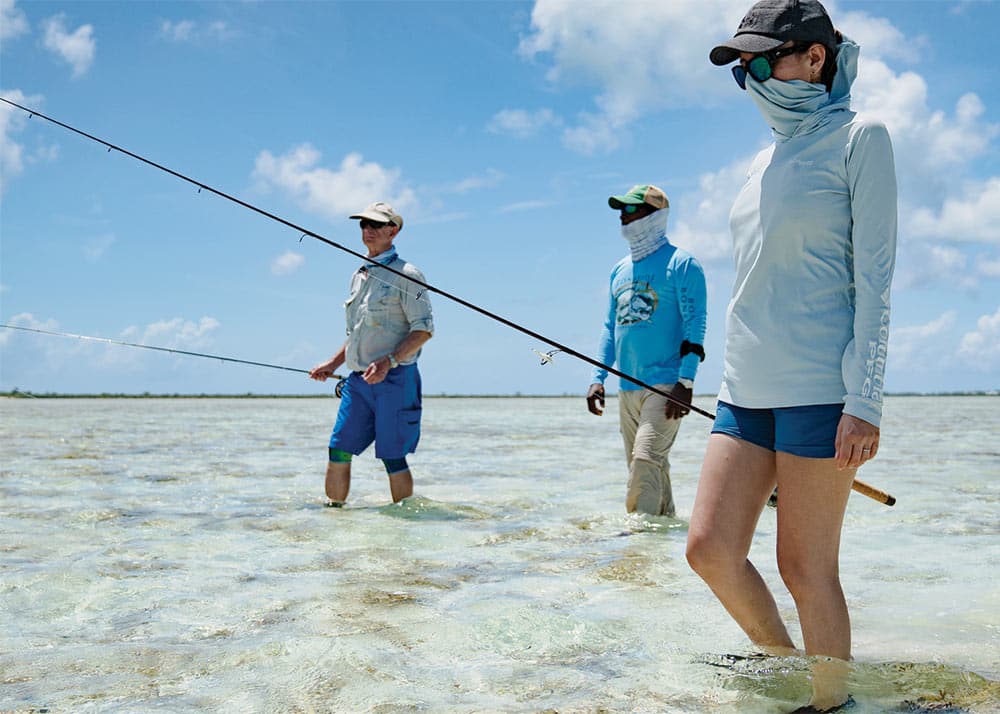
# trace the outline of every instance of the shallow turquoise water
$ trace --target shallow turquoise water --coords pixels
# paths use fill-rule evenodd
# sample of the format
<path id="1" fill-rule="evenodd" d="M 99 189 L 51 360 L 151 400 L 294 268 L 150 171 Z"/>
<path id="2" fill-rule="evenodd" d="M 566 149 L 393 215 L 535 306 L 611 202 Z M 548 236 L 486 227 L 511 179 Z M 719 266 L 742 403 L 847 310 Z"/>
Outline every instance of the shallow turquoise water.
<path id="1" fill-rule="evenodd" d="M 625 476 L 614 399 L 602 419 L 587 415 L 582 399 L 425 399 L 424 439 L 412 462 L 418 495 L 403 506 L 390 505 L 385 474 L 369 452 L 357 459 L 349 508 L 334 510 L 321 507 L 326 440 L 337 404 L 335 400 L 0 400 L 0 711 L 443 712 L 786 712 L 806 699 L 809 686 L 807 664 L 795 658 L 732 662 L 723 655 L 752 653 L 752 647 L 685 563 L 683 539 L 709 423 L 693 414 L 686 419 L 672 457 L 679 519 L 637 519 L 623 514 Z M 914 711 L 909 702 L 973 712 L 1000 712 L 1000 397 L 898 398 L 887 402 L 881 453 L 859 477 L 897 496 L 893 509 L 853 494 L 843 537 L 842 575 L 853 618 L 855 712 Z M 774 512 L 765 511 L 752 555 L 791 622 L 795 610 L 774 569 Z"/>

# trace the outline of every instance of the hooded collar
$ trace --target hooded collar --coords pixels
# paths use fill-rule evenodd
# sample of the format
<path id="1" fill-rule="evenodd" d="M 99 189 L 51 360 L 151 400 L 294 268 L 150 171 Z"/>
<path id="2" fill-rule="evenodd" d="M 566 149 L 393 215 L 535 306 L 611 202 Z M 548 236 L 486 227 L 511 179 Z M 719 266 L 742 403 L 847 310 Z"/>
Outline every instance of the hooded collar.
<path id="1" fill-rule="evenodd" d="M 850 109 L 850 89 L 857 76 L 857 65 L 860 48 L 856 43 L 845 37 L 837 49 L 837 70 L 829 94 L 822 86 L 800 80 L 782 81 L 773 78 L 764 82 L 758 82 L 748 75 L 747 89 L 773 131 L 775 141 L 780 142 L 812 133 L 829 123 L 836 113 Z"/>

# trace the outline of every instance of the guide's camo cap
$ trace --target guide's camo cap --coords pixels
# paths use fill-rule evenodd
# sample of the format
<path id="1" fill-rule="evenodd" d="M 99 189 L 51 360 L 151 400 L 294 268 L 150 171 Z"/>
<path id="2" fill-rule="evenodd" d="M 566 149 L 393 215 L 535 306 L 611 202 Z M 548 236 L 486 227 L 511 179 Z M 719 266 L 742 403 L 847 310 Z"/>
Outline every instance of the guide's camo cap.
<path id="1" fill-rule="evenodd" d="M 836 33 L 832 22 L 823 5 L 816 0 L 762 0 L 751 7 L 741 22 L 735 36 L 729 41 L 714 48 L 710 54 L 710 61 L 716 65 L 726 65 L 738 59 L 741 52 L 762 53 L 772 50 L 789 41 L 818 42 L 829 48 L 837 48 Z"/>
<path id="2" fill-rule="evenodd" d="M 361 212 L 350 216 L 351 219 L 366 219 L 386 223 L 392 223 L 401 229 L 403 225 L 403 220 L 402 216 L 396 213 L 390 204 L 381 201 L 373 203 L 368 206 Z"/>
<path id="3" fill-rule="evenodd" d="M 636 185 L 631 188 L 627 194 L 609 197 L 608 201 L 609 205 L 612 209 L 619 210 L 625 205 L 647 204 L 657 209 L 666 208 L 669 204 L 666 194 L 659 188 L 653 185 Z"/>

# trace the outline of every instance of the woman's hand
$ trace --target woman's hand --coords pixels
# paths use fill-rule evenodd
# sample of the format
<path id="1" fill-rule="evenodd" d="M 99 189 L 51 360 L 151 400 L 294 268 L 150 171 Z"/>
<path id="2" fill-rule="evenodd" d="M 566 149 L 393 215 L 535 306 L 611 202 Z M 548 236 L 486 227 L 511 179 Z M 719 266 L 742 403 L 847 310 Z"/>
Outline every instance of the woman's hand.
<path id="1" fill-rule="evenodd" d="M 851 468 L 857 468 L 867 461 L 875 457 L 879 447 L 880 429 L 868 422 L 848 414 L 843 414 L 838 425 L 835 441 L 835 458 L 838 469 Z"/>

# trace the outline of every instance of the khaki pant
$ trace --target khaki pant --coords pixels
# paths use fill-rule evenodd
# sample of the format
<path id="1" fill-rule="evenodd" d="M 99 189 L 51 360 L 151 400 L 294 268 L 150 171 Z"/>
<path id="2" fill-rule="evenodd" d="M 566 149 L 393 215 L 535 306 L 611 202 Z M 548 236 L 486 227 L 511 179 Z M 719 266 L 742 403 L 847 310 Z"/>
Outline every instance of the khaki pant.
<path id="1" fill-rule="evenodd" d="M 669 419 L 665 417 L 666 398 L 647 390 L 619 390 L 620 430 L 623 438 L 629 473 L 626 506 L 628 512 L 639 512 L 655 515 L 673 516 L 675 511 L 670 480 L 669 452 L 673 444 L 682 419 Z M 655 385 L 660 391 L 669 392 L 673 385 Z"/>

